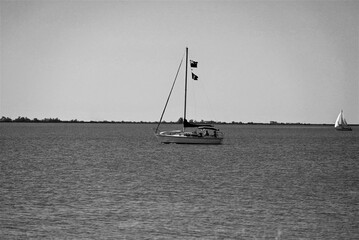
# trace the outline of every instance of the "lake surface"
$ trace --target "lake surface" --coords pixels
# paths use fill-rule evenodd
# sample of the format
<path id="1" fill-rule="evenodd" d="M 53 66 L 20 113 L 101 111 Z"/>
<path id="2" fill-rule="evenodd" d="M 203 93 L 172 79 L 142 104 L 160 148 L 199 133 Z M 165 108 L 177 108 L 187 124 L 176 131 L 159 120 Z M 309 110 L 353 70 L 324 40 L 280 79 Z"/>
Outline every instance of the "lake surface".
<path id="1" fill-rule="evenodd" d="M 158 143 L 152 132 L 155 125 L 147 124 L 88 124 L 0 123 L 0 239 L 359 239 L 359 128 L 355 126 L 353 132 L 339 132 L 330 127 L 299 126 L 277 126 L 219 125 L 225 136 L 224 144 L 217 146 L 193 145 L 165 145 Z"/>

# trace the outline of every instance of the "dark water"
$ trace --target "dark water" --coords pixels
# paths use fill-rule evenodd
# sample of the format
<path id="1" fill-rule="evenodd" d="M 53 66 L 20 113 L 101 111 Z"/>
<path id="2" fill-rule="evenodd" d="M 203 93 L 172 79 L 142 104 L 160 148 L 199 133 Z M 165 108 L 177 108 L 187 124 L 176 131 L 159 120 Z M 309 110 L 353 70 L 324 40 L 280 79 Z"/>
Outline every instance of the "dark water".
<path id="1" fill-rule="evenodd" d="M 0 123 L 0 239 L 359 239 L 359 127 L 352 132 L 337 132 L 331 127 L 240 126 L 219 126 L 226 135 L 225 144 L 218 146 L 164 145 L 158 143 L 152 133 L 153 125 L 99 124 L 12 124 Z"/>

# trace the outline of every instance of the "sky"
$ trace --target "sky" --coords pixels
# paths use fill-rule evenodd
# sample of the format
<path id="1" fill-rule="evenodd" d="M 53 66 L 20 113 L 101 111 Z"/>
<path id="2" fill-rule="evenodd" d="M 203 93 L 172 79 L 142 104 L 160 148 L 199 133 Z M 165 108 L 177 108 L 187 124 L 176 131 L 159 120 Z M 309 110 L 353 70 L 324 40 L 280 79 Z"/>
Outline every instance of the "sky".
<path id="1" fill-rule="evenodd" d="M 63 120 L 158 121 L 186 47 L 189 47 L 189 58 L 198 61 L 198 68 L 193 70 L 199 77 L 198 81 L 188 80 L 187 119 L 204 120 L 250 122 L 270 122 L 333 123 L 342 108 L 349 124 L 359 122 L 359 1 L 147 1 L 98 1 L 92 0 L 14 1 L 0 0 L 0 117 L 59 118 Z M 184 87 L 184 68 L 181 68 L 174 90 L 164 116 L 165 121 L 175 121 L 183 117 Z"/>

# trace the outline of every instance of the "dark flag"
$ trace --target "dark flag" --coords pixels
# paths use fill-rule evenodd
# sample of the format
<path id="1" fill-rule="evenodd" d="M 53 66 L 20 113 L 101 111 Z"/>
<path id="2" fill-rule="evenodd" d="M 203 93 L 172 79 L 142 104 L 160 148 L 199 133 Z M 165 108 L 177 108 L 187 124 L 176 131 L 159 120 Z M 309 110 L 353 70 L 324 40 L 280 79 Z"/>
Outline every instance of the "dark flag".
<path id="1" fill-rule="evenodd" d="M 198 80 L 198 76 L 193 73 L 192 74 L 192 79 L 194 80 Z"/>
<path id="2" fill-rule="evenodd" d="M 197 66 L 198 62 L 191 60 L 190 61 L 190 66 L 193 68 L 197 68 Z"/>

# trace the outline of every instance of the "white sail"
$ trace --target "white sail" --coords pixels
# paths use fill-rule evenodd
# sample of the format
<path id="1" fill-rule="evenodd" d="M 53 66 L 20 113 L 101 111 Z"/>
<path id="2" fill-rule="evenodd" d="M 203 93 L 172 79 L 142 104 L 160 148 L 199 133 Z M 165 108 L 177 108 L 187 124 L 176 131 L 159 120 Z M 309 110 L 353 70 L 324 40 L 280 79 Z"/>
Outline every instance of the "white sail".
<path id="1" fill-rule="evenodd" d="M 338 116 L 335 122 L 335 125 L 334 126 L 336 130 L 345 131 L 350 131 L 352 130 L 350 126 L 348 126 L 346 119 L 344 117 L 343 111 L 342 109 Z"/>
<path id="2" fill-rule="evenodd" d="M 338 116 L 335 122 L 335 123 L 334 127 L 339 127 L 337 126 L 341 125 L 342 113 L 342 111 L 341 111 Z"/>

